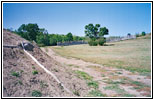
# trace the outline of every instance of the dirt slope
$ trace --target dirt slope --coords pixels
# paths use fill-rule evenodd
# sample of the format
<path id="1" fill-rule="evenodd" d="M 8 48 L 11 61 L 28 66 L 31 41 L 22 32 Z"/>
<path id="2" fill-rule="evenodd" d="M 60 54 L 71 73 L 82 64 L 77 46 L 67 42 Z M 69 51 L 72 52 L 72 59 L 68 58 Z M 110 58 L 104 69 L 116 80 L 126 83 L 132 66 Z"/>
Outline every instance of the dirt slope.
<path id="1" fill-rule="evenodd" d="M 64 89 L 62 89 L 56 81 L 42 69 L 27 55 L 26 55 L 22 49 L 16 48 L 5 48 L 7 47 L 3 48 L 3 96 L 6 97 L 31 97 L 34 90 L 40 91 L 41 92 L 43 97 L 63 97 L 68 96 L 66 97 L 75 96 L 77 95 L 67 93 Z M 27 51 L 32 54 L 36 59 L 50 71 L 55 74 L 64 85 L 73 93 L 74 91 L 78 91 L 80 96 L 86 96 L 88 93 L 90 89 L 86 84 L 86 82 L 77 77 L 76 76 L 76 75 L 72 73 L 72 70 L 70 70 L 53 59 L 43 52 L 35 44 L 35 48 L 30 52 L 31 51 Z M 26 40 L 15 34 L 7 31 L 3 29 L 3 45 L 16 45 L 22 41 L 26 41 Z M 33 75 L 33 73 L 31 73 L 35 70 L 38 71 L 38 74 Z"/>

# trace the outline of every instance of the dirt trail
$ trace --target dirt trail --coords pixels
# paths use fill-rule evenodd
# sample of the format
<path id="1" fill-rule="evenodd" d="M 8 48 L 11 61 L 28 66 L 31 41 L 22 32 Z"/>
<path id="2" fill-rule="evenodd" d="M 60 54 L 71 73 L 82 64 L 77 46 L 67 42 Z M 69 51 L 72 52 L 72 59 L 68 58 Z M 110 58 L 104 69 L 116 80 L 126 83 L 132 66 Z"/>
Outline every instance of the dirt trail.
<path id="1" fill-rule="evenodd" d="M 68 59 L 69 58 L 65 58 L 57 54 L 50 48 L 40 48 L 45 52 L 51 57 L 58 62 L 59 62 L 64 65 L 68 66 L 73 70 L 77 70 L 82 71 L 87 73 L 91 76 L 92 76 L 95 82 L 96 80 L 99 84 L 99 90 L 103 93 L 104 93 L 108 96 L 132 96 L 143 97 L 151 95 L 151 79 L 147 78 L 146 76 L 142 76 L 137 73 L 133 73 L 125 70 L 124 69 L 120 69 L 109 67 L 105 67 L 101 65 L 88 62 L 82 61 L 84 60 L 79 60 L 74 58 Z M 141 88 L 136 85 L 136 84 L 140 82 L 145 85 L 145 86 L 140 89 Z M 118 88 L 113 86 L 115 85 L 116 86 L 119 81 Z M 123 78 L 124 80 L 126 84 L 123 84 L 122 82 Z M 135 88 L 140 88 L 138 89 L 133 89 Z M 111 82 L 113 83 L 115 84 L 111 84 Z M 134 82 L 134 84 L 132 83 L 130 82 Z M 142 85 L 138 84 L 141 86 L 144 86 Z M 146 89 L 143 88 L 146 87 Z M 148 90 L 147 88 L 148 86 Z M 123 92 L 125 93 L 122 93 Z M 123 95 L 124 94 L 126 95 Z"/>

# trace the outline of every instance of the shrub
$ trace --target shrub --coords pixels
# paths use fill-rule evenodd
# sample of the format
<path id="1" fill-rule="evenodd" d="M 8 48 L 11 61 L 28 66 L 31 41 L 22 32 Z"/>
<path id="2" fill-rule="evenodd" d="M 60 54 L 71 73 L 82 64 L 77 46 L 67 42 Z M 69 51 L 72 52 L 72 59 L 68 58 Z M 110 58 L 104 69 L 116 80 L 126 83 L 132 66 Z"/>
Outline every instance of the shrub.
<path id="1" fill-rule="evenodd" d="M 19 72 L 12 72 L 11 75 L 14 76 L 19 77 Z"/>
<path id="2" fill-rule="evenodd" d="M 106 41 L 105 38 L 102 38 L 98 40 L 98 44 L 102 46 L 103 46 Z"/>
<path id="3" fill-rule="evenodd" d="M 36 70 L 32 71 L 33 76 L 34 75 L 39 73 L 37 72 L 39 71 Z"/>
<path id="4" fill-rule="evenodd" d="M 35 69 L 35 66 L 32 66 L 32 69 Z"/>
<path id="5" fill-rule="evenodd" d="M 136 33 L 136 37 L 139 37 L 141 35 L 137 34 Z"/>
<path id="6" fill-rule="evenodd" d="M 32 92 L 32 96 L 37 97 L 41 97 L 42 95 L 42 93 L 41 92 L 37 90 L 33 90 Z"/>
<path id="7" fill-rule="evenodd" d="M 78 96 L 80 96 L 80 95 L 79 91 L 73 91 L 73 95 L 74 94 Z"/>
<path id="8" fill-rule="evenodd" d="M 88 86 L 92 87 L 96 89 L 98 88 L 98 82 L 96 81 L 90 81 L 89 83 L 88 81 Z"/>
<path id="9" fill-rule="evenodd" d="M 98 44 L 99 43 L 95 40 L 91 40 L 87 43 L 91 46 L 97 46 Z"/>

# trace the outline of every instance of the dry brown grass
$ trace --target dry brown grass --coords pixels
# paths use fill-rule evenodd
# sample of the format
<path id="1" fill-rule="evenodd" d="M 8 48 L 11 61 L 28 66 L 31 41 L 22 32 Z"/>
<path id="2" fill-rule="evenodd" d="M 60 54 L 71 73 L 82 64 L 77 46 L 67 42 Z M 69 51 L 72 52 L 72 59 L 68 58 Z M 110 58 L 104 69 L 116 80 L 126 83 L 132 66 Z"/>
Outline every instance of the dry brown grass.
<path id="1" fill-rule="evenodd" d="M 64 46 L 57 46 L 51 47 L 55 52 L 63 56 L 68 57 L 72 57 L 84 60 L 85 61 L 101 64 L 105 66 L 112 67 L 122 68 L 131 71 L 136 71 L 142 73 L 150 73 L 151 71 L 151 39 L 146 37 L 147 38 L 139 38 L 135 40 L 129 40 L 117 42 L 111 43 L 107 43 L 109 44 L 113 44 L 110 46 L 96 46 L 82 45 Z"/>

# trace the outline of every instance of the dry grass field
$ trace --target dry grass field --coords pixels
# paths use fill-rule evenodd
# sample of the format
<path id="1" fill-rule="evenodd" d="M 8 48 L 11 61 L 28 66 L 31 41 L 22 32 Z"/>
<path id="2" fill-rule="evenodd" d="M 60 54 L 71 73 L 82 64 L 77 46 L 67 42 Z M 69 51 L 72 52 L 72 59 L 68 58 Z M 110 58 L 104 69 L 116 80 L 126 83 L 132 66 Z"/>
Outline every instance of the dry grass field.
<path id="1" fill-rule="evenodd" d="M 113 67 L 120 68 L 128 70 L 132 72 L 138 72 L 143 75 L 148 75 L 149 77 L 151 70 L 151 37 L 150 35 L 146 35 L 148 36 L 141 37 L 134 40 L 129 40 L 111 43 L 107 43 L 107 46 L 96 46 L 82 45 L 64 46 L 52 46 L 51 48 L 57 53 L 65 57 L 71 57 L 84 60 L 85 61 L 100 64 L 107 67 Z"/>

